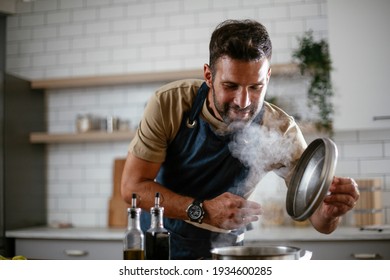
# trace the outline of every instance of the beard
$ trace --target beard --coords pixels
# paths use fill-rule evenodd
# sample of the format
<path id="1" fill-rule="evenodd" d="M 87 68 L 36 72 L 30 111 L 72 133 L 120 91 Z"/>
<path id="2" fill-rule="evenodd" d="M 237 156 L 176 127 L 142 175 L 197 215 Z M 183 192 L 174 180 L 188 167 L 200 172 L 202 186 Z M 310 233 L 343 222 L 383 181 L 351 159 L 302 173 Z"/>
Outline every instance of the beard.
<path id="1" fill-rule="evenodd" d="M 228 125 L 235 123 L 239 123 L 243 125 L 251 123 L 256 116 L 259 110 L 258 103 L 251 103 L 248 107 L 244 108 L 240 108 L 240 107 L 234 104 L 230 103 L 219 103 L 216 99 L 214 88 L 212 90 L 214 104 L 217 111 L 222 118 L 223 122 Z"/>

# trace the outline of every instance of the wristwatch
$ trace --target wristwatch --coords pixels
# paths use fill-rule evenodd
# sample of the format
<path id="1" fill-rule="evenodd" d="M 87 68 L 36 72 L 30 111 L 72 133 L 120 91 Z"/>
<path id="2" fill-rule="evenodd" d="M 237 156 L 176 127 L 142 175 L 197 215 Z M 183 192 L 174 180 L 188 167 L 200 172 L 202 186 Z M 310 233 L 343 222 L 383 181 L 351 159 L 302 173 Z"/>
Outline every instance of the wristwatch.
<path id="1" fill-rule="evenodd" d="M 186 211 L 188 216 L 188 217 L 192 222 L 196 222 L 200 224 L 201 224 L 204 217 L 205 212 L 203 208 L 203 201 L 195 200 L 187 207 Z"/>

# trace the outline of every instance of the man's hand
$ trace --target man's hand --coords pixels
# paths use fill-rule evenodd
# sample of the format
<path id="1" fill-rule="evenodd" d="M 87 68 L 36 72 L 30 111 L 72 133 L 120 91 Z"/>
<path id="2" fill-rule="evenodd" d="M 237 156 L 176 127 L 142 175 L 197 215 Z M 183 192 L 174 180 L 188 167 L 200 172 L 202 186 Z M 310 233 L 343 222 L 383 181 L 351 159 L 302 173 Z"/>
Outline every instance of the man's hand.
<path id="1" fill-rule="evenodd" d="M 310 219 L 313 225 L 319 232 L 326 233 L 330 233 L 334 231 L 338 225 L 340 220 L 340 217 L 355 207 L 356 203 L 359 198 L 360 194 L 356 182 L 352 178 L 348 178 L 334 177 L 331 185 L 329 189 L 329 195 L 327 195 L 321 205 L 313 215 Z"/>
<path id="2" fill-rule="evenodd" d="M 253 201 L 249 201 L 241 197 L 228 192 L 226 192 L 213 199 L 204 201 L 204 207 L 206 214 L 204 220 L 204 222 L 216 227 L 230 230 L 239 228 L 259 219 L 258 216 L 262 214 L 261 205 Z"/>
<path id="3" fill-rule="evenodd" d="M 345 178 L 335 177 L 329 189 L 330 194 L 325 198 L 321 209 L 325 217 L 334 218 L 338 217 L 343 215 L 355 207 L 360 195 L 358 188 L 358 186 L 354 180 L 350 178 Z"/>

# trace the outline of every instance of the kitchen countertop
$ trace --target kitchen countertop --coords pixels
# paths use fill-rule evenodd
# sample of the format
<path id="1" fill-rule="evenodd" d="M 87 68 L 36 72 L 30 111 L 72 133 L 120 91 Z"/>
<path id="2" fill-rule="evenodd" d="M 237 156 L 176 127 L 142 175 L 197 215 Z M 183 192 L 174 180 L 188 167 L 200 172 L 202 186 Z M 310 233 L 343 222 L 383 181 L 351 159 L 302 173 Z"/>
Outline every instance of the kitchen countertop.
<path id="1" fill-rule="evenodd" d="M 371 230 L 361 230 L 356 227 L 340 227 L 334 232 L 328 235 L 319 233 L 311 227 L 290 227 L 284 226 L 268 227 L 264 227 L 248 231 L 245 235 L 245 241 L 252 241 L 327 241 L 348 240 L 352 241 L 357 240 L 390 240 L 390 225 L 382 226 L 383 231 Z M 34 227 L 15 230 L 6 231 L 6 238 L 12 238 L 35 239 L 55 239 L 92 240 L 121 241 L 126 230 L 122 228 L 98 228 L 76 227 L 63 228 L 45 227 Z"/>

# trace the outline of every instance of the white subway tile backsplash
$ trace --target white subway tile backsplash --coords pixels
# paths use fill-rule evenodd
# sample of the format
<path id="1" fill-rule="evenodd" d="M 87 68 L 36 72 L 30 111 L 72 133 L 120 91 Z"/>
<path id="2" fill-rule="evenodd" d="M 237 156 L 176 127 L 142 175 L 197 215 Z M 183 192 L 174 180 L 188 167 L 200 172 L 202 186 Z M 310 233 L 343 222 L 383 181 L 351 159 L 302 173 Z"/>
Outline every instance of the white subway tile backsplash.
<path id="1" fill-rule="evenodd" d="M 144 1 L 142 2 L 132 4 L 127 7 L 127 16 L 131 18 L 132 17 L 139 17 L 152 16 L 154 12 L 154 6 L 152 2 Z"/>
<path id="2" fill-rule="evenodd" d="M 9 29 L 6 35 L 7 42 L 20 41 L 27 41 L 31 39 L 32 37 L 32 29 L 28 27 L 29 28 L 19 29 Z"/>
<path id="3" fill-rule="evenodd" d="M 84 209 L 84 199 L 80 198 L 81 197 L 76 198 L 72 197 L 64 197 L 64 198 L 58 201 L 58 209 L 61 210 L 67 210 L 72 212 L 75 211 L 79 210 Z"/>
<path id="4" fill-rule="evenodd" d="M 85 211 L 73 211 L 69 214 L 69 218 L 73 226 L 77 226 L 90 227 L 95 226 L 99 227 L 107 225 L 108 224 L 99 224 L 98 213 L 95 213 L 95 211 L 88 211 L 88 212 L 84 210 Z M 107 211 L 105 208 L 104 211 L 105 209 L 107 213 Z"/>
<path id="5" fill-rule="evenodd" d="M 154 67 L 156 71 L 174 71 L 174 70 L 182 67 L 183 62 L 180 58 L 180 56 L 174 56 L 174 58 L 171 58 L 167 56 L 167 58 L 165 59 L 154 60 Z"/>
<path id="6" fill-rule="evenodd" d="M 98 75 L 110 75 L 121 74 L 124 72 L 125 68 L 126 67 L 122 64 L 124 63 L 115 63 L 113 62 L 108 65 L 106 65 L 100 64 L 97 69 L 96 71 Z"/>
<path id="7" fill-rule="evenodd" d="M 110 4 L 111 4 L 111 0 L 86 0 L 86 6 L 106 6 Z"/>
<path id="8" fill-rule="evenodd" d="M 13 43 L 9 42 L 8 44 L 7 42 L 6 49 L 6 56 L 8 56 L 17 55 L 19 52 L 19 44 L 16 42 Z"/>
<path id="9" fill-rule="evenodd" d="M 96 38 L 98 42 L 98 46 L 101 48 L 112 47 L 114 47 L 114 49 L 124 46 L 124 42 L 126 41 L 123 35 L 121 34 L 107 34 L 109 35 L 98 37 L 100 38 Z"/>
<path id="10" fill-rule="evenodd" d="M 20 17 L 16 16 L 8 16 L 6 19 L 7 29 L 9 30 L 13 30 L 11 29 L 15 28 L 19 27 L 19 23 Z"/>
<path id="11" fill-rule="evenodd" d="M 248 8 L 249 9 L 240 9 L 235 11 L 229 10 L 231 11 L 226 11 L 226 16 L 227 18 L 242 19 L 253 19 L 257 18 L 258 12 L 256 9 L 252 9 Z"/>
<path id="12" fill-rule="evenodd" d="M 72 24 L 60 25 L 58 28 L 58 32 L 60 37 L 73 36 L 81 35 L 84 33 L 84 29 L 83 24 L 79 23 L 74 23 Z"/>
<path id="13" fill-rule="evenodd" d="M 176 14 L 171 16 L 167 19 L 168 25 L 169 28 L 173 28 L 177 29 L 177 27 L 182 27 L 180 28 L 187 27 L 192 28 L 196 27 L 197 18 L 195 14 Z M 188 29 L 187 28 L 183 31 L 186 32 L 187 32 Z"/>
<path id="14" fill-rule="evenodd" d="M 209 27 L 195 27 L 193 28 L 188 28 L 184 33 L 183 31 L 184 36 L 183 37 L 185 42 L 187 42 L 191 43 L 195 46 L 199 45 L 200 44 L 205 47 L 208 55 L 208 47 L 207 43 L 206 43 L 210 36 L 210 32 L 212 32 Z M 176 37 L 179 38 L 181 37 Z M 172 41 L 175 42 L 177 41 Z"/>
<path id="15" fill-rule="evenodd" d="M 38 54 L 40 55 L 33 56 L 32 59 L 32 66 L 34 67 L 49 66 L 53 66 L 57 64 L 57 56 L 53 54 Z"/>
<path id="16" fill-rule="evenodd" d="M 359 132 L 359 140 L 361 141 L 365 141 L 374 140 L 372 141 L 381 140 L 379 139 L 389 141 L 390 139 L 390 130 L 365 130 Z"/>
<path id="17" fill-rule="evenodd" d="M 336 174 L 339 176 L 355 176 L 359 174 L 359 164 L 358 160 L 349 160 L 339 159 L 337 163 L 336 170 Z"/>
<path id="18" fill-rule="evenodd" d="M 390 143 L 386 143 L 384 147 L 385 151 L 384 157 L 385 156 L 386 157 L 390 157 Z"/>
<path id="19" fill-rule="evenodd" d="M 278 6 L 271 6 L 259 7 L 258 10 L 259 19 L 260 21 L 265 20 L 278 20 L 285 19 L 289 18 L 289 7 L 287 6 L 282 5 Z"/>
<path id="20" fill-rule="evenodd" d="M 360 162 L 361 168 L 361 172 L 365 173 L 374 174 L 386 174 L 390 173 L 390 159 L 382 158 L 384 159 L 371 160 L 367 159 L 361 160 L 361 164 Z"/>
<path id="21" fill-rule="evenodd" d="M 84 197 L 92 196 L 97 194 L 101 194 L 99 192 L 99 185 L 92 182 L 82 182 L 84 183 L 77 184 L 73 184 L 69 187 L 66 188 L 69 193 L 73 196 L 77 196 Z"/>
<path id="22" fill-rule="evenodd" d="M 84 1 L 74 0 L 59 0 L 59 5 L 60 9 L 67 9 L 82 8 L 84 5 Z"/>
<path id="23" fill-rule="evenodd" d="M 55 52 L 66 51 L 70 50 L 71 42 L 71 40 L 67 39 L 53 39 L 51 40 L 47 40 L 46 43 L 46 51 L 51 51 Z"/>
<path id="24" fill-rule="evenodd" d="M 21 54 L 38 53 L 43 53 L 44 49 L 44 42 L 40 41 L 36 41 L 34 40 L 22 44 L 20 45 L 19 50 Z"/>
<path id="25" fill-rule="evenodd" d="M 84 54 L 82 51 L 75 51 L 71 52 L 64 52 L 58 55 L 58 63 L 61 65 L 68 65 L 79 64 L 83 62 Z"/>
<path id="26" fill-rule="evenodd" d="M 317 18 L 310 19 L 312 18 L 306 20 L 305 29 L 308 30 L 314 30 L 323 31 L 327 31 L 328 21 L 326 17 L 317 17 Z"/>
<path id="27" fill-rule="evenodd" d="M 71 15 L 70 11 L 64 11 L 60 12 L 57 12 L 51 13 L 47 15 L 46 22 L 48 25 L 53 24 L 66 23 L 70 23 L 71 21 Z"/>
<path id="28" fill-rule="evenodd" d="M 227 19 L 225 12 L 226 11 L 220 10 L 208 10 L 198 14 L 198 21 L 201 25 L 202 26 L 210 26 L 210 25 L 214 27 L 219 23 Z"/>
<path id="29" fill-rule="evenodd" d="M 187 57 L 192 56 L 193 56 L 194 53 L 196 53 L 196 47 L 194 44 L 190 43 L 177 43 L 175 44 L 171 44 L 168 48 L 168 56 L 173 58 L 177 58 L 177 56 Z"/>
<path id="30" fill-rule="evenodd" d="M 26 15 L 20 18 L 20 26 L 23 27 L 30 27 L 42 25 L 45 23 L 45 19 L 44 14 L 39 13 L 37 14 Z"/>
<path id="31" fill-rule="evenodd" d="M 112 21 L 111 22 L 111 27 L 113 32 L 132 31 L 136 31 L 138 28 L 138 19 L 132 18 L 122 18 L 120 19 L 115 19 Z M 127 38 L 127 34 L 125 34 L 124 37 L 126 37 L 124 40 L 128 39 Z"/>
<path id="32" fill-rule="evenodd" d="M 184 7 L 184 11 L 190 14 L 196 14 L 201 13 L 204 11 L 210 10 L 213 9 L 212 5 L 213 5 L 212 1 L 204 0 L 199 0 L 195 1 L 186 1 Z"/>
<path id="33" fill-rule="evenodd" d="M 58 178 L 59 181 L 75 183 L 80 181 L 81 180 L 85 179 L 85 170 L 71 166 L 67 166 L 69 167 L 62 167 L 57 170 L 57 174 Z"/>
<path id="34" fill-rule="evenodd" d="M 70 76 L 76 77 L 89 76 L 93 76 L 97 74 L 98 73 L 98 69 L 93 65 L 84 65 L 79 64 L 81 65 L 73 65 L 71 69 L 71 74 Z"/>
<path id="35" fill-rule="evenodd" d="M 89 35 L 104 34 L 110 32 L 110 22 L 108 21 L 97 21 L 99 22 L 86 23 L 85 26 L 85 34 Z"/>
<path id="36" fill-rule="evenodd" d="M 96 37 L 75 37 L 71 42 L 71 48 L 72 50 L 87 49 L 93 49 L 97 47 L 98 45 L 97 43 L 98 41 Z"/>
<path id="37" fill-rule="evenodd" d="M 112 50 L 112 59 L 115 61 L 121 61 L 125 60 L 132 61 L 136 60 L 138 55 L 138 49 L 133 47 L 119 47 Z"/>
<path id="38" fill-rule="evenodd" d="M 47 77 L 54 78 L 60 78 L 65 76 L 69 76 L 70 74 L 70 69 L 65 68 L 61 67 L 53 66 L 55 67 L 46 67 L 45 71 L 47 76 Z"/>
<path id="39" fill-rule="evenodd" d="M 70 196 L 71 192 L 71 189 L 70 189 L 68 184 L 59 182 L 58 183 L 52 182 L 51 181 L 51 186 L 47 191 L 47 193 L 48 197 L 53 198 L 61 197 L 63 196 L 65 197 Z M 57 202 L 56 205 L 57 207 Z M 56 201 L 58 201 L 57 199 Z"/>
<path id="40" fill-rule="evenodd" d="M 55 38 L 57 35 L 57 27 L 53 26 L 41 26 L 43 27 L 38 27 L 33 30 L 32 34 L 32 38 L 35 39 L 46 39 Z"/>
<path id="41" fill-rule="evenodd" d="M 90 21 L 91 22 L 97 19 L 97 13 L 98 13 L 96 8 L 90 8 L 86 9 L 80 9 L 72 10 L 72 21 L 75 22 L 86 22 Z"/>
<path id="42" fill-rule="evenodd" d="M 310 18 L 319 16 L 320 12 L 320 8 L 318 4 L 316 3 L 304 3 L 302 4 L 292 5 L 291 4 L 289 13 L 292 18 L 299 17 L 297 18 L 302 18 L 302 17 L 306 18 Z"/>
<path id="43" fill-rule="evenodd" d="M 217 10 L 224 9 L 235 9 L 239 7 L 241 1 L 239 0 L 232 0 L 228 1 L 220 0 L 213 0 L 215 1 L 210 1 L 212 2 L 211 4 L 212 8 Z"/>
<path id="44" fill-rule="evenodd" d="M 170 16 L 176 14 L 181 13 L 183 5 L 185 5 L 185 3 L 184 1 L 176 0 L 168 0 L 154 3 L 154 13 L 157 15 L 168 15 Z"/>
<path id="45" fill-rule="evenodd" d="M 295 20 L 282 20 L 275 22 L 275 32 L 281 34 L 289 34 L 287 33 L 295 34 L 300 36 L 306 31 L 305 29 L 304 20 L 297 19 Z"/>
<path id="46" fill-rule="evenodd" d="M 366 144 L 362 143 L 364 144 L 345 144 L 343 148 L 344 156 L 344 157 L 349 158 L 367 158 L 378 157 L 382 157 L 384 153 L 383 150 L 383 144 L 381 143 L 374 143 Z"/>
<path id="47" fill-rule="evenodd" d="M 147 31 L 150 30 L 163 30 L 166 28 L 167 24 L 167 17 L 165 16 L 154 16 L 152 17 L 145 17 L 140 19 L 140 28 Z"/>
<path id="48" fill-rule="evenodd" d="M 85 202 L 85 207 L 86 211 L 93 211 L 100 210 L 103 208 L 107 209 L 107 198 L 105 197 L 86 197 Z"/>
<path id="49" fill-rule="evenodd" d="M 100 64 L 104 62 L 109 62 L 111 54 L 110 51 L 110 49 L 103 49 L 99 50 L 90 50 L 86 51 L 85 56 L 85 62 L 88 63 Z"/>
<path id="50" fill-rule="evenodd" d="M 15 56 L 17 55 L 11 55 L 13 56 L 9 56 L 7 60 L 7 65 L 13 68 L 14 69 L 18 69 L 27 68 L 32 66 L 31 57 L 28 55 L 21 55 Z"/>
<path id="51" fill-rule="evenodd" d="M 109 19 L 120 18 L 124 16 L 125 15 L 125 11 L 122 6 L 112 6 L 114 7 L 108 6 L 103 6 L 105 7 L 101 7 L 98 12 L 99 19 Z"/>

